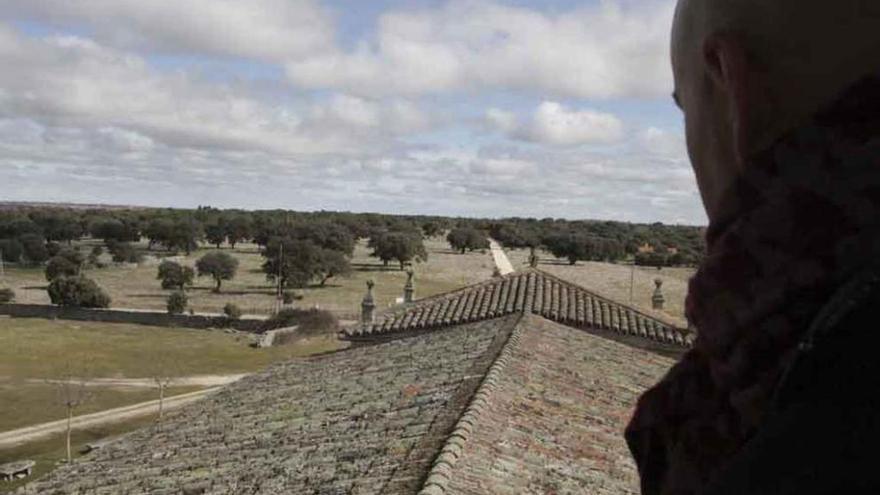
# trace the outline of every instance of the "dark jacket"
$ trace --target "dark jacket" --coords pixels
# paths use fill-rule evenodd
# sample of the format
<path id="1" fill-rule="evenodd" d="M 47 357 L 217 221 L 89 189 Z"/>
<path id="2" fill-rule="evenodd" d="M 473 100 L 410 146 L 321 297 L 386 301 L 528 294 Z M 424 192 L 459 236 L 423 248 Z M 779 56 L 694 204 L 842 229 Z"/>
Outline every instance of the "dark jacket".
<path id="1" fill-rule="evenodd" d="M 779 385 L 768 417 L 758 432 L 712 481 L 702 495 L 752 494 L 757 495 L 880 494 L 880 347 L 880 269 L 866 269 L 854 280 L 840 289 L 820 313 L 799 347 L 798 356 Z"/>

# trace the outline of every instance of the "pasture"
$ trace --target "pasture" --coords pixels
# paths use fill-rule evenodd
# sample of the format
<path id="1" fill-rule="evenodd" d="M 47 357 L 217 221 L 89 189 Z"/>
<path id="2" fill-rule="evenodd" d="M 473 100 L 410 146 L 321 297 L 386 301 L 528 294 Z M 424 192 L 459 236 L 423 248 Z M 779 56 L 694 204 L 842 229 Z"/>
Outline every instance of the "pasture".
<path id="1" fill-rule="evenodd" d="M 394 304 L 396 298 L 402 296 L 406 275 L 395 262 L 384 267 L 381 261 L 370 256 L 364 239 L 357 244 L 351 263 L 353 271 L 349 277 L 333 277 L 322 287 L 316 284 L 300 289 L 289 289 L 303 297 L 293 305 L 304 308 L 318 307 L 332 311 L 341 319 L 355 319 L 359 313 L 359 305 L 364 294 L 366 281 L 371 278 L 377 282 L 374 291 L 378 310 Z M 261 270 L 263 259 L 255 244 L 238 244 L 234 250 L 225 245 L 221 250 L 238 258 L 239 266 L 235 279 L 224 282 L 220 293 L 212 293 L 213 281 L 208 277 L 197 277 L 194 286 L 187 291 L 190 308 L 197 312 L 219 313 L 227 302 L 231 302 L 239 306 L 245 314 L 268 315 L 275 309 L 276 290 Z M 160 250 L 147 251 L 143 242 L 140 249 L 148 256 L 140 264 L 114 264 L 104 255 L 107 266 L 103 268 L 87 268 L 83 273 L 108 291 L 112 299 L 111 307 L 162 310 L 166 309 L 166 299 L 170 291 L 162 290 L 157 275 L 157 267 L 163 258 L 193 267 L 198 258 L 216 249 L 204 246 L 189 255 L 168 256 Z M 445 240 L 432 238 L 425 241 L 428 261 L 414 265 L 417 298 L 424 297 L 456 289 L 491 277 L 494 265 L 489 251 L 459 254 L 451 250 Z M 49 299 L 45 289 L 47 284 L 42 267 L 6 267 L 5 284 L 16 291 L 16 302 L 47 304 Z M 78 243 L 85 253 L 100 241 L 85 240 Z"/>
<path id="2" fill-rule="evenodd" d="M 250 348 L 251 336 L 217 331 L 165 328 L 136 325 L 27 319 L 0 318 L 0 432 L 60 419 L 66 415 L 58 396 L 58 386 L 50 382 L 66 374 L 72 374 L 87 380 L 103 378 L 152 378 L 158 362 L 166 375 L 175 376 L 238 374 L 257 371 L 272 363 L 298 357 L 337 350 L 345 345 L 333 335 L 319 335 L 301 339 L 287 345 L 262 349 Z M 156 399 L 158 392 L 154 387 L 88 386 L 88 400 L 74 412 L 80 415 Z M 125 431 L 112 426 L 90 428 L 76 434 L 83 442 L 97 438 L 109 432 Z M 17 459 L 22 452 L 33 452 L 33 445 L 0 450 L 0 463 Z M 195 386 L 175 386 L 173 382 L 166 394 L 170 396 L 199 389 Z M 36 445 L 46 445 L 40 456 L 57 451 L 57 443 L 39 441 Z"/>

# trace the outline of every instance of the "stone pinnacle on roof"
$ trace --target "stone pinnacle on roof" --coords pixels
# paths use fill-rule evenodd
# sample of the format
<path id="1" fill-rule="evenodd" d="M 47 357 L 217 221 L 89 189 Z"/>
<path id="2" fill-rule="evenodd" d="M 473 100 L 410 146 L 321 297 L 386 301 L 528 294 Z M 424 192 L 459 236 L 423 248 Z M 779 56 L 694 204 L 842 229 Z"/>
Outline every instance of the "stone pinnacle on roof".
<path id="1" fill-rule="evenodd" d="M 410 303 L 414 301 L 414 283 L 413 279 L 414 275 L 414 271 L 411 268 L 407 270 L 407 279 L 406 283 L 404 287 L 404 303 Z"/>
<path id="2" fill-rule="evenodd" d="M 374 319 L 375 304 L 372 291 L 375 283 L 372 279 L 366 281 L 367 288 L 367 292 L 364 297 L 362 303 L 362 316 L 361 320 L 364 325 L 373 323 Z"/>
<path id="3" fill-rule="evenodd" d="M 655 290 L 652 297 L 652 305 L 653 309 L 658 310 L 662 310 L 665 302 L 665 298 L 662 292 L 662 286 L 663 282 L 661 278 L 657 278 L 654 282 L 656 286 Z"/>
<path id="4" fill-rule="evenodd" d="M 608 331 L 619 334 L 656 341 L 678 347 L 688 347 L 691 342 L 686 331 L 658 319 L 656 315 L 648 315 L 633 307 L 607 299 L 581 287 L 537 269 L 531 268 L 489 280 L 468 287 L 429 297 L 378 315 L 373 322 L 363 322 L 355 327 L 345 328 L 339 334 L 343 340 L 363 342 L 388 340 L 418 332 L 429 331 L 476 321 L 481 321 L 515 313 L 540 315 L 550 320 L 578 328 Z"/>

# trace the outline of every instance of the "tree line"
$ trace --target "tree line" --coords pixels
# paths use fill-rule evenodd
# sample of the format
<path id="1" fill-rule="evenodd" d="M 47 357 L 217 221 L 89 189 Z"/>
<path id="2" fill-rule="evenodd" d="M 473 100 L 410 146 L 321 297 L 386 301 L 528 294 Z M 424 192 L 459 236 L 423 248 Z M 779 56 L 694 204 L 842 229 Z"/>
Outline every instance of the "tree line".
<path id="1" fill-rule="evenodd" d="M 233 249 L 242 242 L 253 242 L 263 258 L 262 268 L 267 280 L 286 288 L 324 285 L 334 278 L 349 274 L 357 239 L 366 239 L 370 255 L 401 270 L 410 264 L 424 262 L 429 257 L 423 240 L 444 235 L 451 248 L 460 253 L 486 249 L 490 236 L 508 248 L 543 248 L 573 264 L 580 260 L 612 261 L 632 259 L 639 264 L 661 266 L 698 264 L 704 253 L 703 229 L 699 227 L 606 221 L 520 218 L 482 219 L 319 211 L 315 212 L 222 210 L 206 206 L 195 209 L 169 209 L 151 208 L 120 210 L 77 210 L 58 207 L 21 207 L 0 211 L 0 254 L 4 262 L 46 267 L 54 279 L 73 279 L 82 276 L 72 265 L 100 265 L 105 249 L 115 263 L 139 262 L 146 251 L 155 251 L 159 254 L 191 253 L 204 243 L 220 248 L 226 245 Z M 196 267 L 198 274 L 215 278 L 215 290 L 220 290 L 222 281 L 234 277 L 235 268 L 227 256 L 213 255 Z M 194 267 L 171 270 L 166 265 L 165 274 L 183 283 L 168 280 L 160 273 L 163 285 L 185 287 L 191 280 L 186 271 Z M 85 256 L 71 254 L 72 242 L 83 237 L 102 240 L 103 246 L 96 246 Z M 58 294 L 66 291 L 59 281 Z"/>

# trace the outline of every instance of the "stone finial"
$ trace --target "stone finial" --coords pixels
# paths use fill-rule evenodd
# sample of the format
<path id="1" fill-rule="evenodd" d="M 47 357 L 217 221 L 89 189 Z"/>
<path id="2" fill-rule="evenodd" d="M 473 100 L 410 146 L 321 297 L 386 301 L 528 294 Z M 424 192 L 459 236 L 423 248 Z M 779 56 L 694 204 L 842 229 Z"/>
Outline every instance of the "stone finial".
<path id="1" fill-rule="evenodd" d="M 652 297 L 652 305 L 653 309 L 658 310 L 663 310 L 665 299 L 662 292 L 662 286 L 663 282 L 660 278 L 654 279 L 654 282 L 656 287 Z"/>
<path id="2" fill-rule="evenodd" d="M 412 269 L 408 269 L 406 273 L 407 273 L 407 279 L 406 283 L 404 287 L 404 303 L 410 303 L 414 301 L 414 290 L 415 292 L 413 277 L 414 279 L 414 273 Z"/>
<path id="3" fill-rule="evenodd" d="M 362 323 L 367 324 L 373 323 L 374 319 L 374 315 L 375 305 L 372 291 L 375 284 L 375 282 L 371 279 L 366 282 L 367 288 L 367 292 L 364 297 L 362 303 Z"/>
<path id="4" fill-rule="evenodd" d="M 530 246 L 529 265 L 530 267 L 535 268 L 538 266 L 538 258 L 536 254 L 536 250 L 534 246 L 532 246 L 531 248 Z"/>

